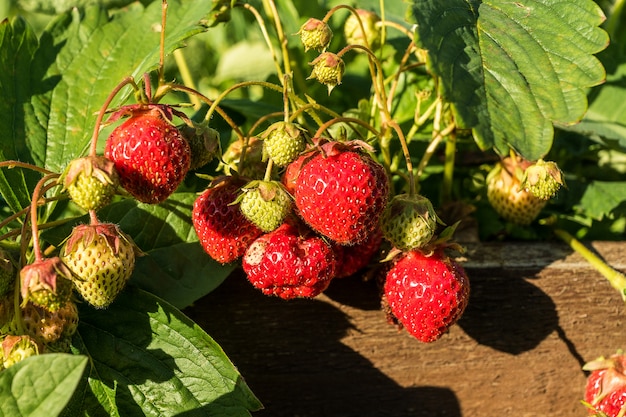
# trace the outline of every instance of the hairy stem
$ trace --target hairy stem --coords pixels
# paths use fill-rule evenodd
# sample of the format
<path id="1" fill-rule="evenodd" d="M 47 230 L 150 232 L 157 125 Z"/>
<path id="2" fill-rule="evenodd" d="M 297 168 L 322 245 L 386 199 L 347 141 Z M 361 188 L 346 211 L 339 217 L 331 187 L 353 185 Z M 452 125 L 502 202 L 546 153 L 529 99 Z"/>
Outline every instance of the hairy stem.
<path id="1" fill-rule="evenodd" d="M 97 143 L 98 137 L 103 119 L 110 104 L 115 97 L 125 86 L 130 84 L 136 92 L 140 90 L 133 78 L 129 76 L 123 79 L 111 92 L 103 104 L 98 114 L 91 139 L 90 156 L 96 156 L 97 152 Z"/>
<path id="2" fill-rule="evenodd" d="M 603 276 L 609 281 L 610 285 L 620 293 L 622 300 L 626 302 L 626 275 L 612 268 L 598 256 L 570 234 L 564 230 L 555 228 L 554 233 L 566 243 L 574 250 L 582 256 Z"/>

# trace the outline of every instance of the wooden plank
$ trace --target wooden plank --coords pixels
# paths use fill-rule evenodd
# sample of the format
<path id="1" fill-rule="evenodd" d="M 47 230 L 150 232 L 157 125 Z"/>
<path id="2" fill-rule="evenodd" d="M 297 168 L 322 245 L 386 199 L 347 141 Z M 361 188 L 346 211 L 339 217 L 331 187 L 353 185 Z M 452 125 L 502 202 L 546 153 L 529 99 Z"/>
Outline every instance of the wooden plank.
<path id="1" fill-rule="evenodd" d="M 498 243 L 468 247 L 465 263 L 472 287 L 469 307 L 461 321 L 437 342 L 424 344 L 389 325 L 380 309 L 378 290 L 374 282 L 354 277 L 336 280 L 324 294 L 312 300 L 283 300 L 264 296 L 250 285 L 241 273 L 235 273 L 219 288 L 184 311 L 220 343 L 266 408 L 257 416 L 430 416 L 470 417 L 475 416 L 565 416 L 586 415 L 580 402 L 586 377 L 581 368 L 582 363 L 626 346 L 623 324 L 624 306 L 617 292 L 579 256 L 563 245 Z M 597 242 L 590 245 L 611 264 L 623 270 L 626 243 Z"/>

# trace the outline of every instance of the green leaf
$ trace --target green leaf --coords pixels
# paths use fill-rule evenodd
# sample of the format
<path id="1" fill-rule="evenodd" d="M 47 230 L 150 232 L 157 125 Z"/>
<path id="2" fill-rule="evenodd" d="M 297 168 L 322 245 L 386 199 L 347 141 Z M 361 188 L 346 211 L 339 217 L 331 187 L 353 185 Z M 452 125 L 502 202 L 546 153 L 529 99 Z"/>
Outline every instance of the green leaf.
<path id="1" fill-rule="evenodd" d="M 191 222 L 191 211 L 197 195 L 193 193 L 175 193 L 163 203 L 155 205 L 141 203 L 133 199 L 126 199 L 108 206 L 98 212 L 98 217 L 101 222 L 110 222 L 118 224 L 122 230 L 130 236 L 145 255 L 138 258 L 131 280 L 136 285 L 164 299 L 178 308 L 184 308 L 218 287 L 235 268 L 236 264 L 223 265 L 213 260 L 199 245 L 197 236 Z M 58 247 L 71 232 L 71 228 L 76 224 L 88 222 L 86 215 L 73 222 L 42 233 L 44 240 Z"/>
<path id="2" fill-rule="evenodd" d="M 23 9 L 30 12 L 50 14 L 60 14 L 72 8 L 82 8 L 95 2 L 94 0 L 18 0 L 18 6 Z M 136 0 L 98 0 L 99 4 L 104 7 L 110 8 L 126 6 Z"/>
<path id="3" fill-rule="evenodd" d="M 101 220 L 119 224 L 123 231 L 132 236 L 135 242 L 145 252 L 184 242 L 196 242 L 198 239 L 191 222 L 192 207 L 197 195 L 193 193 L 174 193 L 165 201 L 157 205 L 140 203 L 136 200 L 128 198 L 108 206 L 98 212 L 98 216 Z"/>
<path id="4" fill-rule="evenodd" d="M 236 268 L 236 264 L 221 265 L 206 254 L 198 243 L 182 243 L 150 251 L 144 256 L 137 259 L 136 267 L 131 279 L 132 283 L 166 300 L 178 308 L 184 308 L 190 305 L 219 286 Z"/>
<path id="5" fill-rule="evenodd" d="M 23 19 L 17 18 L 10 21 L 6 20 L 0 23 L 0 98 L 0 128 L 2 132 L 0 136 L 0 161 L 17 160 L 27 163 L 33 163 L 28 146 L 28 139 L 33 132 L 29 128 L 24 122 L 28 115 L 32 114 L 32 109 L 29 102 L 29 92 L 31 88 L 31 81 L 30 74 L 36 74 L 39 70 L 32 65 L 32 60 L 38 45 L 36 37 L 31 27 Z M 30 171 L 3 168 L 0 172 L 0 192 L 12 211 L 16 212 L 27 206 L 30 201 L 30 191 L 40 176 Z M 20 77 L 20 82 L 15 82 L 16 77 Z"/>
<path id="6" fill-rule="evenodd" d="M 70 399 L 80 381 L 87 364 L 87 358 L 83 356 L 77 356 L 66 354 L 47 354 L 30 357 L 16 364 L 0 373 L 0 415 L 8 417 L 53 417 L 59 415 Z"/>
<path id="7" fill-rule="evenodd" d="M 96 6 L 86 8 L 84 12 L 74 9 L 56 18 L 41 35 L 38 49 L 30 31 L 4 31 L 10 38 L 0 42 L 18 47 L 21 37 L 28 40 L 22 53 L 9 49 L 5 58 L 0 61 L 3 88 L 0 109 L 0 129 L 11 134 L 1 138 L 2 149 L 15 148 L 20 160 L 33 162 L 56 172 L 61 172 L 69 161 L 84 154 L 89 147 L 96 116 L 110 92 L 125 78 L 130 76 L 136 80 L 157 67 L 159 60 L 161 1 L 156 1 L 145 8 L 137 2 L 110 17 L 104 9 Z M 212 8 L 212 3 L 186 0 L 170 0 L 168 9 L 165 52 L 169 53 L 182 46 L 186 39 L 206 29 L 202 21 Z M 113 101 L 112 106 L 119 106 L 128 94 L 122 93 Z"/>
<path id="8" fill-rule="evenodd" d="M 261 405 L 218 344 L 197 325 L 172 306 L 148 293 L 129 286 L 107 310 L 95 310 L 85 305 L 81 306 L 79 328 L 74 344 L 79 352 L 89 356 L 91 365 L 87 377 L 77 391 L 70 404 L 75 416 L 83 415 L 98 416 L 119 415 L 127 417 L 140 416 L 211 415 L 227 417 L 250 415 L 249 411 L 259 410 Z"/>
<path id="9" fill-rule="evenodd" d="M 603 81 L 605 75 L 603 67 L 594 55 L 608 45 L 607 33 L 598 27 L 604 19 L 601 9 L 591 0 L 572 0 L 564 3 L 551 0 L 529 0 L 524 2 L 464 0 L 412 0 L 411 13 L 417 24 L 417 32 L 421 46 L 428 51 L 430 70 L 441 78 L 441 91 L 443 98 L 453 104 L 458 125 L 463 128 L 471 128 L 478 144 L 484 149 L 493 148 L 501 154 L 508 154 L 511 147 L 527 159 L 534 160 L 544 156 L 551 148 L 554 134 L 553 124 L 570 124 L 578 122 L 583 116 L 587 108 L 586 89 Z"/>
<path id="10" fill-rule="evenodd" d="M 626 214 L 626 205 L 623 204 L 626 200 L 626 182 L 606 181 L 594 181 L 588 185 L 578 205 L 580 209 L 584 211 L 586 215 L 597 220 L 601 220 L 605 217 L 611 217 L 617 215 L 622 215 Z"/>
<path id="11" fill-rule="evenodd" d="M 580 125 L 573 126 L 569 129 L 589 136 L 595 135 L 618 143 L 622 150 L 626 150 L 626 11 L 619 15 L 612 14 L 607 24 L 613 22 L 611 25 L 616 37 L 611 39 L 611 43 L 607 49 L 601 53 L 599 57 L 607 70 L 607 78 L 605 83 L 592 91 L 589 97 L 589 109 Z M 616 35 L 621 34 L 621 38 Z"/>

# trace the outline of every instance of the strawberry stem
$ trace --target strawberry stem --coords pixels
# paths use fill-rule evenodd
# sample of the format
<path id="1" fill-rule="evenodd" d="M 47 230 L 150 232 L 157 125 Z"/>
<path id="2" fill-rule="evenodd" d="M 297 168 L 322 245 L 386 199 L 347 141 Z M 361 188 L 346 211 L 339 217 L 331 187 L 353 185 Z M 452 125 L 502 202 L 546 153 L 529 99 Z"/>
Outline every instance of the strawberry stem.
<path id="1" fill-rule="evenodd" d="M 247 3 L 238 4 L 238 3 L 234 6 L 240 6 L 246 9 L 251 12 L 257 21 L 265 41 L 267 45 L 273 59 L 274 63 L 276 67 L 278 78 L 282 79 L 283 75 L 283 71 L 279 61 L 277 53 L 275 51 L 274 46 L 268 34 L 266 26 L 264 21 L 259 12 L 251 5 Z"/>
<path id="2" fill-rule="evenodd" d="M 164 61 L 165 55 L 164 50 L 166 27 L 166 20 L 168 4 L 167 5 L 167 0 L 162 0 L 162 6 L 161 25 L 160 38 L 159 57 L 158 80 L 158 86 L 165 84 L 164 75 Z M 147 96 L 150 97 L 150 95 Z"/>
<path id="3" fill-rule="evenodd" d="M 0 162 L 0 168 L 7 168 L 12 169 L 16 167 L 28 169 L 39 172 L 45 175 L 54 174 L 54 172 L 46 169 L 42 167 L 39 167 L 35 165 L 14 160 L 8 160 Z"/>
<path id="4" fill-rule="evenodd" d="M 291 62 L 287 46 L 288 42 L 285 36 L 281 21 L 274 0 L 263 0 L 263 4 L 266 10 L 266 12 L 273 20 L 277 35 L 277 39 L 281 48 L 283 58 L 284 72 L 286 74 L 292 74 Z"/>
<path id="5" fill-rule="evenodd" d="M 602 275 L 608 280 L 612 287 L 620 293 L 622 300 L 626 302 L 626 275 L 625 275 L 611 267 L 598 256 L 590 250 L 570 234 L 564 230 L 560 229 L 554 229 L 554 233 L 566 243 L 574 250 L 582 256 Z"/>
<path id="6" fill-rule="evenodd" d="M 89 210 L 90 223 L 91 225 L 95 225 L 99 224 L 99 221 L 96 215 L 96 211 L 94 210 Z"/>
<path id="7" fill-rule="evenodd" d="M 45 186 L 48 181 L 59 177 L 59 174 L 51 174 L 43 176 L 38 182 L 33 192 L 30 209 L 32 237 L 33 241 L 33 246 L 35 258 L 38 261 L 43 260 L 43 256 L 39 242 L 38 219 L 37 206 L 38 208 L 40 196 L 52 187 L 58 185 L 56 182 L 46 187 Z"/>
<path id="8" fill-rule="evenodd" d="M 361 126 L 367 129 L 373 133 L 376 137 L 380 137 L 381 133 L 368 123 L 356 118 L 347 117 L 343 117 L 339 116 L 341 117 L 336 117 L 325 122 L 319 126 L 313 137 L 319 137 L 331 126 L 336 123 L 341 123 L 339 122 L 348 123 L 353 123 Z"/>
<path id="9" fill-rule="evenodd" d="M 453 132 L 447 137 L 445 149 L 445 155 L 443 177 L 441 193 L 441 203 L 444 204 L 448 202 L 452 199 L 452 189 L 455 164 L 456 146 L 456 134 Z"/>
<path id="10" fill-rule="evenodd" d="M 195 91 L 196 89 L 195 83 L 188 65 L 183 52 L 181 49 L 178 49 L 173 52 L 174 58 L 184 84 L 190 88 L 190 89 Z M 196 94 L 189 94 L 192 103 L 194 107 L 194 110 L 198 111 L 201 107 L 201 101 Z"/>
<path id="11" fill-rule="evenodd" d="M 97 156 L 97 141 L 103 118 L 110 104 L 116 95 L 120 92 L 122 88 L 129 84 L 131 85 L 135 91 L 139 91 L 139 88 L 132 77 L 128 76 L 121 81 L 111 92 L 103 104 L 99 113 L 97 117 L 91 141 L 90 156 Z"/>
<path id="12" fill-rule="evenodd" d="M 183 85 L 175 84 L 170 84 L 169 86 L 172 91 L 179 91 L 184 92 L 191 96 L 195 96 L 202 101 L 203 101 L 210 106 L 213 106 L 214 102 L 207 97 L 202 94 L 194 89 Z M 239 138 L 243 138 L 244 134 L 239 127 L 226 112 L 223 111 L 219 106 L 215 106 L 214 109 L 224 120 L 233 130 Z M 204 121 L 208 123 L 211 117 L 207 116 Z"/>

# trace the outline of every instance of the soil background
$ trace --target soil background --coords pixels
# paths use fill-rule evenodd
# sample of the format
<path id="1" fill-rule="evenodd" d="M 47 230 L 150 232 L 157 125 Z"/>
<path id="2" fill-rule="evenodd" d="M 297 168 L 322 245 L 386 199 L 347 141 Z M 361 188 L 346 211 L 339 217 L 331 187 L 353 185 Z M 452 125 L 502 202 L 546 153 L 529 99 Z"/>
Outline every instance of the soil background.
<path id="1" fill-rule="evenodd" d="M 380 308 L 380 299 L 375 281 L 358 276 L 335 280 L 324 294 L 312 300 L 299 299 L 287 301 L 263 295 L 252 287 L 240 271 L 234 273 L 217 289 L 184 311 L 220 344 L 265 407 L 253 416 L 326 417 L 429 416 L 465 417 L 484 416 L 586 416 L 586 409 L 581 403 L 586 377 L 581 368 L 585 362 L 626 347 L 626 336 L 623 330 L 624 304 L 616 290 L 581 257 L 563 245 L 543 243 L 494 243 L 471 245 L 462 260 L 470 278 L 471 292 L 469 305 L 462 319 L 437 342 L 425 344 L 389 324 Z M 626 243 L 596 242 L 588 245 L 617 269 L 626 271 Z"/>

